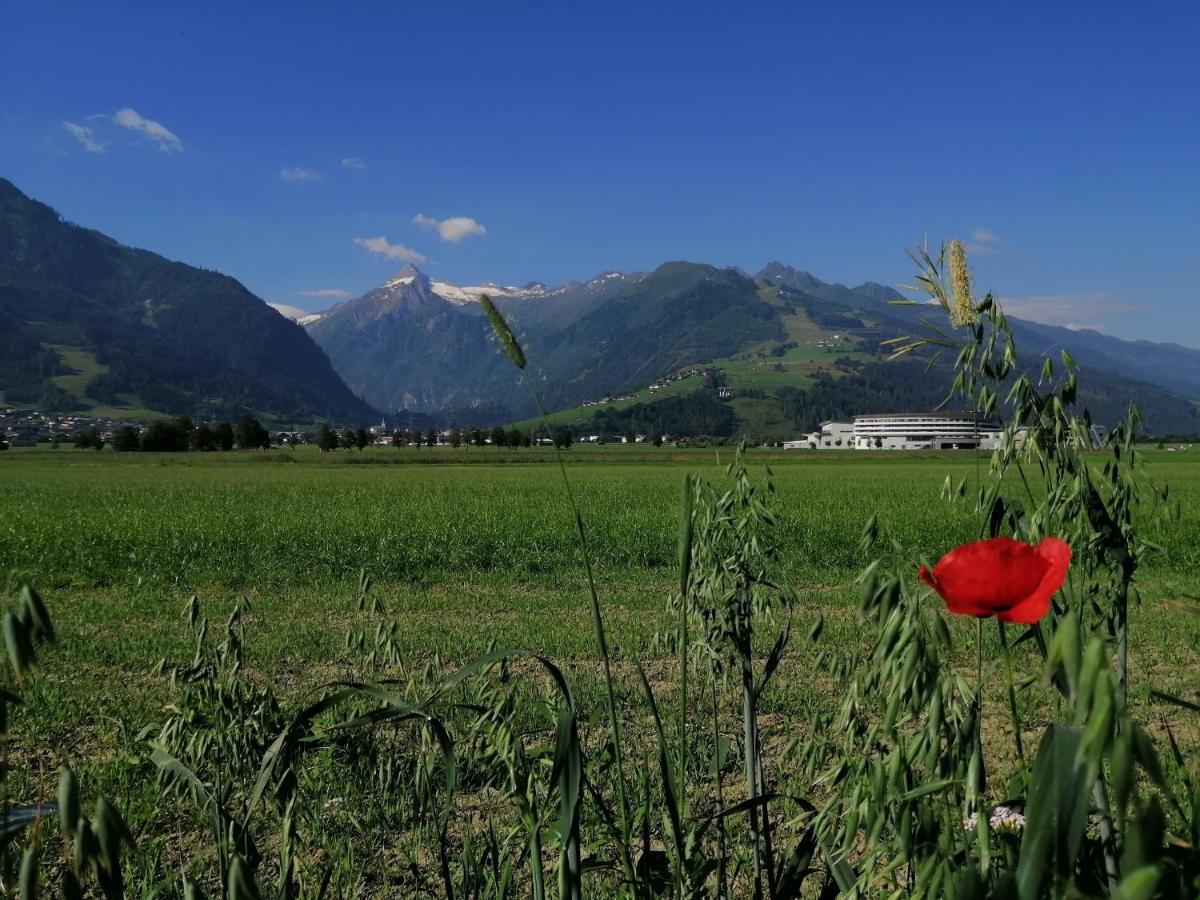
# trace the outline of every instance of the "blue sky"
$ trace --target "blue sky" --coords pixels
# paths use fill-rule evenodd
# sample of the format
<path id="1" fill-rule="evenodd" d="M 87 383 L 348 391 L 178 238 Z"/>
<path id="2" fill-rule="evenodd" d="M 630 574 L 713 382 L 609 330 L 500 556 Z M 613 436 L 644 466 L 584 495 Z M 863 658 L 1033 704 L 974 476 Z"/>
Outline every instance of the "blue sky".
<path id="1" fill-rule="evenodd" d="M 904 283 L 912 271 L 903 249 L 921 239 L 959 237 L 974 244 L 977 282 L 1009 299 L 1011 311 L 1049 322 L 1097 327 L 1119 335 L 1200 344 L 1200 6 L 1194 3 L 966 4 L 723 4 L 69 3 L 17 1 L 6 8 L 0 75 L 0 174 L 70 218 L 132 244 L 234 275 L 264 299 L 313 309 L 328 306 L 335 290 L 356 296 L 387 278 L 409 255 L 434 276 L 459 283 L 555 281 L 688 259 L 755 270 L 776 257 L 831 281 Z"/>

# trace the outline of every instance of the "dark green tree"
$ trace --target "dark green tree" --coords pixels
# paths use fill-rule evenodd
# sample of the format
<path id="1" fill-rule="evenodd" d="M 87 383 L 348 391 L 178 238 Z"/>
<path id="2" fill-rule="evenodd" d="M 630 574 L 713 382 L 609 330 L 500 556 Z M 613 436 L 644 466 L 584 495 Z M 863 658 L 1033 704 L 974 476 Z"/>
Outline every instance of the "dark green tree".
<path id="1" fill-rule="evenodd" d="M 191 446 L 193 450 L 202 451 L 211 451 L 217 449 L 218 445 L 218 437 L 214 429 L 206 423 L 202 423 L 193 430 L 191 436 Z"/>
<path id="2" fill-rule="evenodd" d="M 360 452 L 371 443 L 371 437 L 365 428 L 359 427 L 354 434 L 354 445 Z"/>
<path id="3" fill-rule="evenodd" d="M 115 433 L 112 440 L 113 449 L 117 452 L 131 452 L 140 450 L 140 436 L 136 428 L 129 426 L 124 426 Z"/>
<path id="4" fill-rule="evenodd" d="M 317 432 L 316 442 L 318 447 L 321 452 L 326 452 L 338 449 L 338 437 L 335 431 L 326 423 L 321 423 Z"/>
<path id="5" fill-rule="evenodd" d="M 189 449 L 191 440 L 190 419 L 174 419 L 172 420 L 159 420 L 152 423 L 140 434 L 140 447 L 144 452 L 184 452 Z"/>
<path id="6" fill-rule="evenodd" d="M 431 448 L 437 447 L 438 435 L 436 429 L 430 428 L 427 432 L 425 437 L 426 445 Z"/>
<path id="7" fill-rule="evenodd" d="M 235 443 L 235 438 L 232 425 L 228 422 L 221 422 L 214 429 L 216 438 L 217 446 L 221 451 L 231 451 Z"/>
<path id="8" fill-rule="evenodd" d="M 76 448 L 81 449 L 88 449 L 99 450 L 103 448 L 104 441 L 94 426 L 90 426 L 77 432 L 73 437 L 73 441 Z"/>
<path id="9" fill-rule="evenodd" d="M 491 441 L 494 447 L 504 447 L 507 443 L 507 433 L 503 427 L 497 426 L 492 429 L 491 436 Z"/>
<path id="10" fill-rule="evenodd" d="M 241 449 L 265 449 L 270 447 L 270 435 L 258 420 L 247 415 L 241 418 L 234 430 L 237 444 Z"/>

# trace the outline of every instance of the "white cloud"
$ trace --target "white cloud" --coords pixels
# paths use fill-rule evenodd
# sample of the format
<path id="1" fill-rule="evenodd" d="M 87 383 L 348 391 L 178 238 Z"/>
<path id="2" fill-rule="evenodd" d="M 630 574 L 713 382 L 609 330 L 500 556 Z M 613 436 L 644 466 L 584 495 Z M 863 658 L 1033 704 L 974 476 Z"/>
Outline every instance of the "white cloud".
<path id="1" fill-rule="evenodd" d="M 453 217 L 442 220 L 436 220 L 419 213 L 412 219 L 413 223 L 425 229 L 437 231 L 443 241 L 457 243 L 469 236 L 482 236 L 486 234 L 486 228 L 474 219 L 467 217 Z"/>
<path id="2" fill-rule="evenodd" d="M 106 148 L 105 144 L 97 139 L 92 128 L 66 121 L 62 124 L 68 133 L 77 140 L 86 152 L 93 154 L 103 154 Z"/>
<path id="3" fill-rule="evenodd" d="M 1002 239 L 998 234 L 983 226 L 979 226 L 973 230 L 970 242 L 966 243 L 965 247 L 968 252 L 978 255 L 986 255 L 999 253 Z"/>
<path id="4" fill-rule="evenodd" d="M 1015 317 L 1045 324 L 1062 326 L 1074 330 L 1087 329 L 1104 330 L 1114 319 L 1118 319 L 1145 307 L 1119 300 L 1104 291 L 1093 291 L 1053 295 L 1032 295 L 1020 297 L 1000 297 L 999 302 L 1005 313 Z"/>
<path id="5" fill-rule="evenodd" d="M 344 298 L 349 296 L 349 292 L 342 289 L 318 289 L 314 290 L 304 290 L 295 292 L 297 295 L 310 297 L 323 298 Z"/>
<path id="6" fill-rule="evenodd" d="M 320 179 L 320 175 L 316 170 L 302 167 L 283 168 L 278 175 L 284 181 L 295 183 L 309 183 L 314 182 Z"/>
<path id="7" fill-rule="evenodd" d="M 142 132 L 154 140 L 162 151 L 168 153 L 182 152 L 183 148 L 181 141 L 176 135 L 159 122 L 142 117 L 136 110 L 127 107 L 119 110 L 113 117 L 113 121 L 125 128 Z"/>
<path id="8" fill-rule="evenodd" d="M 344 168 L 352 170 L 367 170 L 371 167 L 363 160 L 356 157 L 350 157 L 342 160 L 341 164 Z"/>
<path id="9" fill-rule="evenodd" d="M 427 259 L 424 255 L 402 244 L 392 244 L 383 236 L 372 238 L 366 238 L 358 237 L 354 238 L 354 243 L 363 247 L 371 253 L 393 260 L 420 263 Z"/>

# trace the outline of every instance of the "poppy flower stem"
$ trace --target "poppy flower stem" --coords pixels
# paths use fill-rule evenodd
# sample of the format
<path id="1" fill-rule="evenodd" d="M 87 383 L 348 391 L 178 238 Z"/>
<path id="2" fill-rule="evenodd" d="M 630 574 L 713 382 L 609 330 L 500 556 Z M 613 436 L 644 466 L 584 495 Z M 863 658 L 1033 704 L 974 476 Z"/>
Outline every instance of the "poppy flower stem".
<path id="1" fill-rule="evenodd" d="M 982 759 L 983 746 L 982 739 L 983 717 L 983 680 L 982 676 L 983 666 L 983 617 L 976 618 L 977 626 L 977 669 L 976 710 L 977 716 L 976 720 L 977 730 L 976 738 L 977 744 L 977 751 Z M 979 785 L 977 789 L 983 786 Z"/>
<path id="2" fill-rule="evenodd" d="M 976 681 L 977 687 L 977 703 L 982 717 L 982 704 L 983 682 L 982 676 L 983 662 L 983 617 L 977 617 L 977 637 L 976 641 L 977 645 L 977 677 Z"/>
<path id="3" fill-rule="evenodd" d="M 1010 709 L 1012 720 L 1017 755 L 1023 770 L 1026 764 L 1017 699 L 1015 691 L 1010 651 L 1004 622 L 997 620 L 1000 639 L 1003 649 L 1007 689 Z"/>

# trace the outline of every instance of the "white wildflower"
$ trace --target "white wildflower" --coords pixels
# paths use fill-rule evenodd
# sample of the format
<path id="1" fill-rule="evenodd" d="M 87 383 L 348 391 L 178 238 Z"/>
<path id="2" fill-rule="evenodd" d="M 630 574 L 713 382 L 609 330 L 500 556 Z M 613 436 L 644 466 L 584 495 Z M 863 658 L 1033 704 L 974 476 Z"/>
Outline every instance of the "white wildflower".
<path id="1" fill-rule="evenodd" d="M 1026 821 L 1025 815 L 1017 811 L 1004 806 L 997 806 L 992 811 L 989 821 L 989 826 L 992 831 L 999 833 L 1015 833 L 1020 831 L 1025 827 Z"/>
<path id="2" fill-rule="evenodd" d="M 1005 806 L 996 806 L 992 810 L 987 822 L 990 831 L 1002 834 L 1014 834 L 1020 832 L 1025 826 L 1027 817 L 1022 813 Z M 977 813 L 972 813 L 963 819 L 964 829 L 968 832 L 974 831 L 978 827 L 979 817 Z"/>

